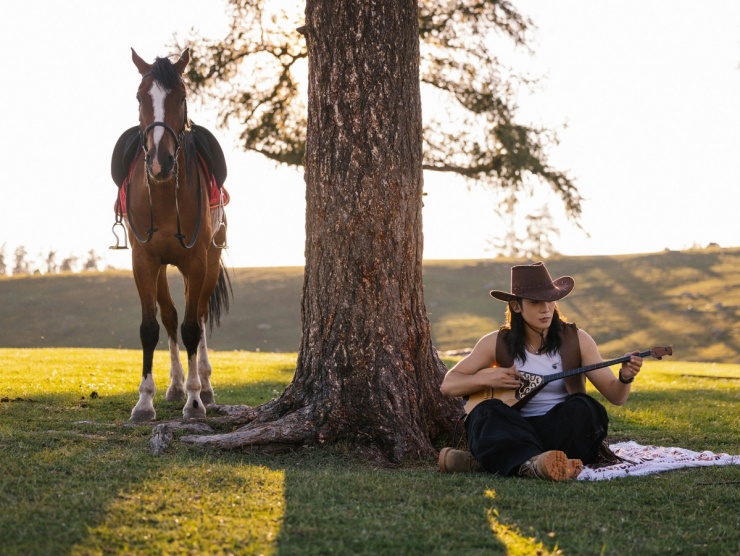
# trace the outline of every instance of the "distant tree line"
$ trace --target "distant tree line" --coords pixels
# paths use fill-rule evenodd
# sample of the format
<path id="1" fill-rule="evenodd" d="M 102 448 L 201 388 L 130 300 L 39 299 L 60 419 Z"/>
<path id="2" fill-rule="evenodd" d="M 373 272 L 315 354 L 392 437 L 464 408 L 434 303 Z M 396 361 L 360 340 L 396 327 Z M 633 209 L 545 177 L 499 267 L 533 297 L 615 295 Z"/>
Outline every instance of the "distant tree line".
<path id="1" fill-rule="evenodd" d="M 83 258 L 73 254 L 61 259 L 56 251 L 51 249 L 45 254 L 40 252 L 37 258 L 31 258 L 25 246 L 21 245 L 17 246 L 10 256 L 6 242 L 0 246 L 0 276 L 12 275 L 17 276 L 37 274 L 52 274 L 59 273 L 97 271 L 106 270 L 110 267 L 102 268 L 102 257 L 98 256 L 94 249 L 90 249 Z"/>
<path id="2" fill-rule="evenodd" d="M 499 214 L 507 220 L 508 226 L 502 235 L 490 238 L 487 250 L 497 256 L 513 258 L 544 259 L 558 253 L 551 240 L 560 233 L 553 223 L 548 207 L 544 206 L 540 210 L 526 216 L 527 226 L 523 237 L 517 232 L 515 225 L 516 216 L 515 200 L 511 200 Z M 31 258 L 25 246 L 19 244 L 10 255 L 7 243 L 0 245 L 0 277 L 9 275 L 20 276 L 25 275 L 104 271 L 112 269 L 110 265 L 103 263 L 103 259 L 91 248 L 83 258 L 73 254 L 60 259 L 57 251 L 52 249 L 45 253 L 39 253 L 36 258 Z"/>

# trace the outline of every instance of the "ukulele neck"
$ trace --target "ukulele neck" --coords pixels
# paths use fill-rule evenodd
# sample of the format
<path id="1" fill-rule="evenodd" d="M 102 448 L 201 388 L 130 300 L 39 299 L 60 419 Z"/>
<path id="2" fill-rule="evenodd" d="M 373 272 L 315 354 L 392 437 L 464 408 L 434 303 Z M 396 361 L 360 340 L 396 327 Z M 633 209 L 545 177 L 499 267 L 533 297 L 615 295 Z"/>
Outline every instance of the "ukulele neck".
<path id="1" fill-rule="evenodd" d="M 548 375 L 543 377 L 546 383 L 556 380 L 573 376 L 613 365 L 619 363 L 629 361 L 632 355 L 627 355 L 622 357 L 574 369 Z M 643 358 L 649 356 L 651 353 L 651 349 L 637 354 L 637 356 Z"/>

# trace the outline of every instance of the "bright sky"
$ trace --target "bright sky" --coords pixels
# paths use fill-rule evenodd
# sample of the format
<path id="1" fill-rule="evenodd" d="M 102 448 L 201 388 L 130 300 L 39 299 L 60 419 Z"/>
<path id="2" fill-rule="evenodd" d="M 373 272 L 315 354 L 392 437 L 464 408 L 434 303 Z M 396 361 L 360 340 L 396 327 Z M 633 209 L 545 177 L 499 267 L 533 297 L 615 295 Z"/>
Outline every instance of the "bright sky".
<path id="1" fill-rule="evenodd" d="M 567 222 L 557 221 L 562 233 L 553 240 L 558 251 L 570 255 L 636 253 L 685 248 L 715 242 L 726 248 L 740 245 L 737 215 L 740 199 L 740 2 L 712 0 L 698 4 L 687 0 L 627 0 L 617 3 L 587 0 L 514 0 L 516 6 L 535 20 L 534 57 L 516 55 L 511 62 L 534 75 L 545 76 L 537 94 L 521 100 L 522 112 L 531 121 L 559 129 L 560 144 L 549 154 L 554 167 L 570 172 L 584 198 L 582 224 L 588 236 Z M 113 267 L 130 267 L 130 251 L 111 251 L 115 187 L 110 177 L 110 153 L 121 131 L 137 123 L 136 89 L 140 79 L 129 54 L 132 46 L 146 61 L 171 54 L 167 47 L 175 33 L 183 38 L 192 26 L 207 36 L 220 37 L 226 28 L 222 0 L 179 0 L 108 2 L 93 0 L 43 1 L 4 3 L 0 11 L 0 50 L 3 54 L 0 95 L 3 129 L 0 138 L 3 166 L 0 209 L 0 247 L 4 242 L 9 263 L 16 247 L 23 244 L 32 258 L 42 258 L 55 249 L 58 261 L 72 253 L 83 258 L 91 248 Z M 191 109 L 191 117 L 221 137 L 229 166 L 229 249 L 226 260 L 230 266 L 303 265 L 305 204 L 302 174 L 236 149 L 230 132 L 216 129 L 214 116 Z M 487 243 L 502 232 L 503 223 L 494 215 L 495 195 L 451 177 L 426 173 L 424 221 L 425 259 L 491 258 Z M 559 218 L 560 206 L 550 198 L 552 213 Z M 541 195 L 531 205 L 539 208 L 549 198 Z"/>

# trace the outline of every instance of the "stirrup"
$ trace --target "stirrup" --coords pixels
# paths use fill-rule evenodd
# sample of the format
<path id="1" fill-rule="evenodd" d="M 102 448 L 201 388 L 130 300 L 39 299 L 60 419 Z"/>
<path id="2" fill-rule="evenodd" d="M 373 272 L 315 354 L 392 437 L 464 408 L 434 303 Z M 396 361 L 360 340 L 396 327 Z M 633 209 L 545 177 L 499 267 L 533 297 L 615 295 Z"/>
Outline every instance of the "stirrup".
<path id="1" fill-rule="evenodd" d="M 212 234 L 212 239 L 211 241 L 213 246 L 220 249 L 228 249 L 229 247 L 227 243 L 226 238 L 223 244 L 217 244 L 215 237 L 218 232 L 223 228 L 225 231 L 227 228 L 225 223 L 222 219 L 218 222 L 218 226 Z"/>
<path id="2" fill-rule="evenodd" d="M 223 249 L 228 249 L 229 247 L 227 243 L 227 236 L 225 232 L 224 242 L 221 244 L 216 243 L 215 237 L 222 228 L 226 233 L 227 227 L 224 217 L 225 212 L 224 207 L 224 195 L 223 190 L 221 190 L 219 204 L 215 216 L 217 219 L 216 226 L 212 233 L 211 240 L 212 245 L 216 248 Z M 212 224 L 213 226 L 213 219 Z"/>
<path id="3" fill-rule="evenodd" d="M 129 248 L 126 230 L 124 225 L 120 221 L 116 221 L 112 227 L 112 232 L 116 240 L 116 244 L 109 247 L 109 249 L 116 250 L 125 250 Z M 116 229 L 117 226 L 122 226 L 123 230 L 124 245 L 121 245 L 121 241 Z"/>

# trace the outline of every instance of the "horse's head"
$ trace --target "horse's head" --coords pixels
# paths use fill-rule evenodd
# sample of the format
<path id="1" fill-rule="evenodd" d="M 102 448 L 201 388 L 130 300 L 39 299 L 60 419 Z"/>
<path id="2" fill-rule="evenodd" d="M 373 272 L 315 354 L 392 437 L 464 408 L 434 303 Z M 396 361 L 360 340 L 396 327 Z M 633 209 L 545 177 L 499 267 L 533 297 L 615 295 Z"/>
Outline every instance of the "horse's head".
<path id="1" fill-rule="evenodd" d="M 132 48 L 132 59 L 142 77 L 141 83 L 137 92 L 137 99 L 139 103 L 139 117 L 142 145 L 145 152 L 147 171 L 150 177 L 156 180 L 168 180 L 172 175 L 184 131 L 188 126 L 186 98 L 186 90 L 182 80 L 182 74 L 189 61 L 189 50 L 184 50 L 177 62 L 173 63 L 165 58 L 157 58 L 153 64 L 146 63 Z"/>

